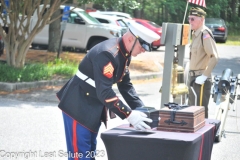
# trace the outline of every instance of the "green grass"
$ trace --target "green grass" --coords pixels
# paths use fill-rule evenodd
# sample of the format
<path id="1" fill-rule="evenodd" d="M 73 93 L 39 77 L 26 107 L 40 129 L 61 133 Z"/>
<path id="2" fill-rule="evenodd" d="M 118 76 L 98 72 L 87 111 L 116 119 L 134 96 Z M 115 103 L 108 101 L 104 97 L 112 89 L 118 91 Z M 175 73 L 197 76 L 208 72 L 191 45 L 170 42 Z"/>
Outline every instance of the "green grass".
<path id="1" fill-rule="evenodd" d="M 23 68 L 19 69 L 20 68 L 14 68 L 10 66 L 5 63 L 0 63 L 0 71 L 1 75 L 0 78 L 0 82 L 27 82 L 45 80 L 51 79 L 56 75 L 60 76 L 64 78 L 69 78 L 75 74 L 77 70 L 78 63 L 74 62 L 66 61 L 62 61 L 61 59 L 57 59 L 47 64 L 34 63 L 36 64 L 26 64 Z"/>
<path id="2" fill-rule="evenodd" d="M 48 68 L 52 70 L 52 75 L 61 75 L 69 78 L 69 77 L 73 76 L 76 72 L 78 68 L 79 67 L 77 67 L 79 63 L 77 62 L 72 62 L 68 60 L 63 61 L 63 60 L 60 59 L 56 59 L 53 61 L 48 62 L 47 67 L 48 65 Z"/>
<path id="3" fill-rule="evenodd" d="M 231 27 L 229 27 L 228 30 L 228 32 L 229 30 L 227 39 L 226 43 L 223 43 L 222 44 L 226 45 L 240 45 L 240 32 L 237 28 Z M 222 43 L 220 43 L 217 44 L 220 44 Z"/>
<path id="4" fill-rule="evenodd" d="M 240 35 L 228 35 L 228 38 L 225 44 L 226 45 L 240 45 Z"/>

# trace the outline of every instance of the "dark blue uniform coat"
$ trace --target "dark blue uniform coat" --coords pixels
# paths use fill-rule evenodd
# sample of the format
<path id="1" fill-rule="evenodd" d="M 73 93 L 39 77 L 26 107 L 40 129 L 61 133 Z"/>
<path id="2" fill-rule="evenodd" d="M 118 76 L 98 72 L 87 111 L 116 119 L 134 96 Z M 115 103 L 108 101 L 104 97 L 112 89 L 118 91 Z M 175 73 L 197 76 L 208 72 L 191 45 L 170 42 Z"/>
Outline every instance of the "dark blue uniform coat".
<path id="1" fill-rule="evenodd" d="M 94 132 L 98 132 L 99 123 L 102 119 L 106 126 L 107 116 L 107 110 L 116 114 L 122 119 L 125 119 L 130 114 L 132 109 L 144 106 L 143 102 L 140 99 L 136 93 L 135 89 L 130 81 L 130 77 L 128 69 L 131 60 L 131 56 L 126 50 L 122 38 L 113 39 L 107 40 L 97 45 L 90 50 L 86 55 L 79 65 L 78 69 L 84 74 L 95 81 L 96 88 L 90 85 L 75 75 L 69 80 L 57 94 L 60 101 L 59 105 L 58 105 L 61 110 L 70 116 L 82 125 Z M 113 92 L 112 85 L 116 83 L 121 94 L 129 106 L 127 106 L 119 99 L 114 91 Z"/>

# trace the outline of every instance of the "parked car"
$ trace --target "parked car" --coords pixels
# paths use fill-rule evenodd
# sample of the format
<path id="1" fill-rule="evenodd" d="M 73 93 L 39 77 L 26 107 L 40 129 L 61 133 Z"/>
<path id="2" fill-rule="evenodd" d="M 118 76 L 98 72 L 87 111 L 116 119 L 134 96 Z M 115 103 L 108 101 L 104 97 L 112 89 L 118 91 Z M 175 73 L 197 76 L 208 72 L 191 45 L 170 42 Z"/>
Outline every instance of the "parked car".
<path id="1" fill-rule="evenodd" d="M 115 16 L 116 17 L 122 18 L 124 22 L 128 25 L 130 21 L 131 22 L 133 18 L 130 14 L 122 12 L 110 11 L 97 11 L 99 12 L 95 12 L 103 15 Z"/>
<path id="2" fill-rule="evenodd" d="M 205 21 L 205 25 L 211 30 L 216 41 L 220 41 L 225 43 L 227 39 L 228 29 L 226 25 L 224 20 L 220 18 L 206 18 Z"/>
<path id="3" fill-rule="evenodd" d="M 127 13 L 122 12 L 108 11 L 101 11 L 97 12 L 97 13 L 106 15 L 115 16 L 123 18 L 132 19 L 131 15 Z"/>
<path id="4" fill-rule="evenodd" d="M 122 18 L 114 16 L 105 15 L 101 14 L 98 14 L 98 12 L 89 12 L 88 14 L 93 17 L 97 19 L 100 23 L 105 24 L 111 25 L 118 26 L 121 28 L 122 32 L 123 35 L 127 30 L 128 28 L 128 25 L 124 22 Z"/>
<path id="5" fill-rule="evenodd" d="M 134 18 L 133 20 L 134 20 L 138 23 L 143 25 L 144 26 L 148 28 L 156 33 L 161 37 L 162 33 L 162 27 L 157 24 L 154 22 L 148 20 L 142 19 L 138 19 Z M 157 50 L 161 45 L 160 43 L 160 39 L 158 40 L 153 42 L 152 44 L 152 48 L 153 50 Z"/>
<path id="6" fill-rule="evenodd" d="M 99 11 L 93 8 L 86 8 L 85 10 L 87 13 L 92 12 L 96 12 Z"/>
<path id="7" fill-rule="evenodd" d="M 83 10 L 79 8 L 76 8 L 70 7 L 70 12 L 67 23 L 64 33 L 62 41 L 62 46 L 65 47 L 72 47 L 80 49 L 88 50 L 90 49 L 97 44 L 101 42 L 110 38 L 118 37 L 122 37 L 121 29 L 120 29 L 116 27 L 110 27 L 102 24 Z M 33 40 L 33 44 L 48 45 L 48 39 L 49 25 L 45 25 L 43 29 L 35 36 Z M 37 12 L 36 10 L 34 14 L 32 17 L 31 28 L 34 27 L 37 22 Z M 62 13 L 65 6 L 61 5 L 60 7 Z M 42 7 L 42 5 L 41 5 L 39 10 L 41 11 Z"/>

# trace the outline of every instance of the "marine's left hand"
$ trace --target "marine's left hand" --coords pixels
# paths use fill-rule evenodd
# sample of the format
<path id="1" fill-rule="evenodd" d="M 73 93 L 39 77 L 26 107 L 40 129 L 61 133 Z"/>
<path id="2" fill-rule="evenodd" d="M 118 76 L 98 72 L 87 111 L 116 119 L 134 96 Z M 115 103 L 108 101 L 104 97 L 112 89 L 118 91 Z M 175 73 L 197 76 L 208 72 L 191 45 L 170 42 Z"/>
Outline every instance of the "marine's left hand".
<path id="1" fill-rule="evenodd" d="M 199 76 L 198 76 L 195 81 L 195 83 L 200 84 L 200 85 L 204 84 L 207 78 L 207 76 L 203 75 Z"/>

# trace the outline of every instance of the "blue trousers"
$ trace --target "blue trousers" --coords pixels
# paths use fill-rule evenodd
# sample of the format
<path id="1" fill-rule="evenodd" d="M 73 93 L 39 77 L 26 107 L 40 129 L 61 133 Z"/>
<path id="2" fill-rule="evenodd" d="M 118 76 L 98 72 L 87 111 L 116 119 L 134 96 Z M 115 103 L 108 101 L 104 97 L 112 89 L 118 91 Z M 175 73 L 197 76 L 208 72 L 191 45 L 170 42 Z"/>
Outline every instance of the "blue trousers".
<path id="1" fill-rule="evenodd" d="M 97 133 L 92 132 L 80 124 L 69 116 L 63 112 L 63 116 L 65 131 L 66 140 L 68 155 L 68 160 L 95 160 L 95 154 L 97 142 Z M 99 128 L 101 123 L 99 121 Z"/>

